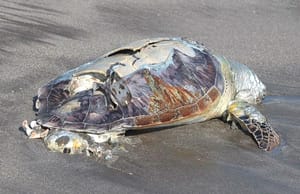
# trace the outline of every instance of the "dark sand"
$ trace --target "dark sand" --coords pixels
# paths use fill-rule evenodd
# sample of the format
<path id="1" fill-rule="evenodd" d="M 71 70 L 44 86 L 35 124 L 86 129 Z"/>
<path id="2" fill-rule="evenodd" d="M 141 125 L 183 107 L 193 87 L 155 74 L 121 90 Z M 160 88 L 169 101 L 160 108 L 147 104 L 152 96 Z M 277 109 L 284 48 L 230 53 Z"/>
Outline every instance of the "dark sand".
<path id="1" fill-rule="evenodd" d="M 132 0 L 111 2 L 107 0 L 63 1 L 32 0 L 28 1 L 14 0 L 0 0 L 0 7 L 0 135 L 0 193 L 181 193 L 300 193 L 300 187 L 300 43 L 300 4 L 298 0 L 264 1 L 258 0 L 248 1 L 234 0 L 194 1 L 176 0 L 168 2 L 163 0 L 147 1 Z M 241 131 L 230 129 L 228 125 L 218 120 L 138 135 L 142 142 L 129 149 L 130 152 L 121 154 L 119 160 L 109 167 L 83 155 L 72 156 L 49 152 L 40 140 L 29 141 L 19 128 L 23 119 L 34 119 L 31 100 L 40 86 L 68 69 L 89 61 L 112 49 L 135 40 L 159 36 L 185 36 L 204 43 L 215 52 L 246 64 L 255 70 L 268 87 L 270 96 L 260 108 L 268 117 L 283 139 L 281 147 L 270 153 L 259 150 L 252 139 Z"/>

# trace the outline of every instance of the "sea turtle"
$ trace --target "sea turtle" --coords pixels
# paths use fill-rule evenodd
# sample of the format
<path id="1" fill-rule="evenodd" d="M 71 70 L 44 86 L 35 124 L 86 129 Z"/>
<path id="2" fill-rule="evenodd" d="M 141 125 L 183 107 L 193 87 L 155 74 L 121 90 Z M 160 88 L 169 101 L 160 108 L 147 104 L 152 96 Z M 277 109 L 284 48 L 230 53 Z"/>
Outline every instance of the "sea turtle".
<path id="1" fill-rule="evenodd" d="M 80 66 L 63 74 L 39 89 L 34 106 L 36 110 L 37 120 L 30 124 L 25 120 L 22 125 L 27 135 L 31 138 L 43 138 L 49 149 L 55 151 L 71 153 L 78 153 L 89 149 L 101 142 L 110 141 L 123 134 L 128 130 L 135 130 L 173 126 L 201 122 L 214 118 L 224 118 L 229 122 L 235 123 L 241 128 L 249 132 L 257 143 L 259 148 L 270 151 L 280 143 L 279 137 L 265 117 L 254 105 L 261 102 L 265 95 L 265 86 L 258 78 L 256 74 L 244 65 L 213 54 L 202 45 L 182 38 L 157 38 L 138 41 L 110 52 L 95 60 Z"/>

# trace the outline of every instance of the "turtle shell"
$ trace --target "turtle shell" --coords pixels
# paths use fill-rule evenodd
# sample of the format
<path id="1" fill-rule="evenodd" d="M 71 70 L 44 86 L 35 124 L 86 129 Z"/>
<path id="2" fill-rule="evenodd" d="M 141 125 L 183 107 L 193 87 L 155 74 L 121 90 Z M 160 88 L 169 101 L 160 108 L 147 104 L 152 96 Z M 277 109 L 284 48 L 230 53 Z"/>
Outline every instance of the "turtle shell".
<path id="1" fill-rule="evenodd" d="M 221 73 L 219 61 L 201 45 L 179 38 L 160 38 L 136 42 L 108 53 L 96 60 L 69 71 L 48 83 L 38 91 L 38 118 L 42 120 L 43 126 L 53 128 L 61 128 L 66 130 L 91 133 L 102 133 L 108 130 L 136 129 L 183 124 L 195 120 L 200 121 L 205 119 L 204 115 L 221 96 L 224 89 L 224 80 Z"/>

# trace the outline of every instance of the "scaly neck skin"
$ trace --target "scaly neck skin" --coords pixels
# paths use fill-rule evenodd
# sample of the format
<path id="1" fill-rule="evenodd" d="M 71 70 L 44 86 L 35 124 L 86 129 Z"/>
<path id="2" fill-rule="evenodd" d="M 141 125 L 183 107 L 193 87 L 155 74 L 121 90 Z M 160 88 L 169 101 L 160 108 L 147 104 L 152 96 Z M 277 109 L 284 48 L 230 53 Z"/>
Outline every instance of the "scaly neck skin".
<path id="1" fill-rule="evenodd" d="M 242 100 L 247 102 L 251 104 L 255 104 L 260 103 L 265 95 L 266 91 L 266 87 L 265 86 L 259 79 L 256 74 L 252 71 L 246 66 L 242 64 L 238 63 L 234 61 L 230 61 L 230 65 L 232 77 L 232 79 L 236 92 L 234 100 Z"/>

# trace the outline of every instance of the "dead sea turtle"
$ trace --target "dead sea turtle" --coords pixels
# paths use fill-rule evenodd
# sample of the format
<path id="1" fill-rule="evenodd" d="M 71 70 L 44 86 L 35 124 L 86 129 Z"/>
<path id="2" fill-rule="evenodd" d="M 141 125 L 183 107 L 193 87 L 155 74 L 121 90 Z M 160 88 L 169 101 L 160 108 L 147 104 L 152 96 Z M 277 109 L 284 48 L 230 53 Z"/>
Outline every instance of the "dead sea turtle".
<path id="1" fill-rule="evenodd" d="M 28 125 L 26 119 L 23 123 L 23 127 L 30 138 L 43 138 L 49 149 L 55 151 L 71 153 L 79 153 L 85 150 L 95 151 L 95 146 L 102 142 L 111 141 L 117 137 L 124 134 L 126 130 L 134 130 L 173 126 L 201 122 L 214 118 L 224 118 L 228 121 L 236 123 L 251 134 L 260 148 L 267 151 L 271 150 L 278 145 L 280 141 L 278 135 L 271 126 L 264 115 L 257 110 L 254 105 L 261 102 L 265 94 L 265 87 L 254 72 L 244 65 L 230 61 L 223 57 L 214 55 L 203 46 L 195 42 L 179 38 L 158 38 L 135 42 L 131 44 L 108 53 L 96 60 L 80 66 L 63 74 L 38 90 L 35 105 L 37 120 Z"/>

